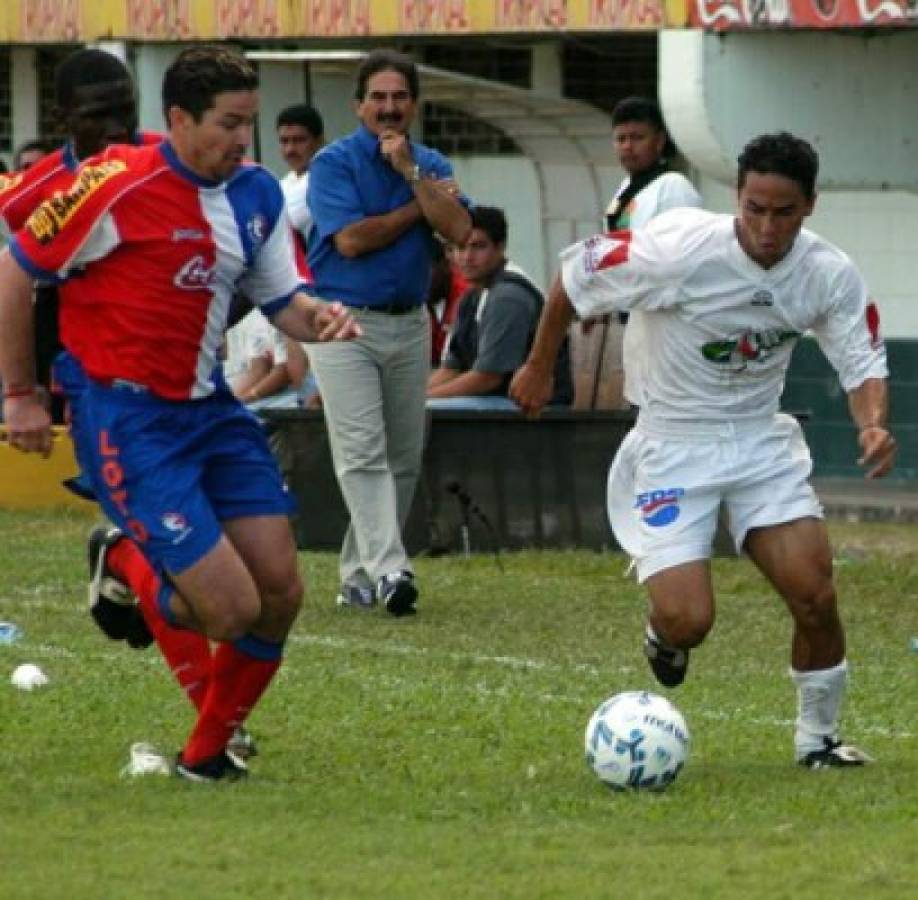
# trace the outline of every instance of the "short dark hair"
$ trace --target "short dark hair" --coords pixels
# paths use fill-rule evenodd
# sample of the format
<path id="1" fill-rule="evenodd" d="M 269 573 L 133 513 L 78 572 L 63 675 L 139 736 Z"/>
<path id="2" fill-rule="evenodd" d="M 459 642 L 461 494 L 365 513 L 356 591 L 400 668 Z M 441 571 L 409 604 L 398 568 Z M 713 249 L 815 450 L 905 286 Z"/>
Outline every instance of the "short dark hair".
<path id="1" fill-rule="evenodd" d="M 641 122 L 649 124 L 658 131 L 666 131 L 661 111 L 657 102 L 649 98 L 637 96 L 631 96 L 623 99 L 617 103 L 613 109 L 612 116 L 613 125 L 620 125 L 632 122 Z"/>
<path id="2" fill-rule="evenodd" d="M 259 79 L 255 69 L 242 54 L 230 48 L 214 45 L 203 45 L 187 48 L 181 52 L 165 72 L 162 89 L 163 111 L 168 123 L 168 110 L 175 105 L 189 113 L 198 122 L 205 111 L 213 106 L 215 95 L 229 91 L 252 91 L 258 89 Z"/>
<path id="3" fill-rule="evenodd" d="M 276 121 L 276 128 L 287 125 L 302 126 L 315 138 L 322 138 L 324 133 L 324 123 L 320 113 L 309 104 L 302 103 L 292 105 L 285 108 L 278 114 Z"/>
<path id="4" fill-rule="evenodd" d="M 476 206 L 470 209 L 471 227 L 485 232 L 493 243 L 505 245 L 508 237 L 508 227 L 506 218 L 502 209 L 496 207 Z"/>
<path id="5" fill-rule="evenodd" d="M 405 78 L 412 100 L 417 100 L 419 93 L 419 79 L 416 64 L 410 57 L 397 51 L 386 49 L 379 49 L 373 51 L 366 56 L 358 69 L 355 93 L 355 99 L 361 101 L 365 99 L 369 79 L 379 72 L 391 70 L 400 74 Z"/>
<path id="6" fill-rule="evenodd" d="M 75 89 L 89 85 L 104 84 L 126 81 L 133 86 L 133 80 L 130 72 L 121 59 L 111 53 L 95 48 L 85 48 L 73 52 L 60 63 L 55 72 L 55 101 L 58 107 L 65 110 L 72 106 Z"/>
<path id="7" fill-rule="evenodd" d="M 21 159 L 24 154 L 31 151 L 39 151 L 44 154 L 50 153 L 50 147 L 44 140 L 36 138 L 23 142 L 16 150 L 14 156 L 14 169 L 21 169 Z"/>
<path id="8" fill-rule="evenodd" d="M 819 164 L 818 155 L 810 143 L 787 132 L 779 132 L 758 136 L 746 144 L 738 158 L 738 187 L 742 189 L 748 172 L 780 175 L 797 182 L 808 200 L 814 197 Z"/>

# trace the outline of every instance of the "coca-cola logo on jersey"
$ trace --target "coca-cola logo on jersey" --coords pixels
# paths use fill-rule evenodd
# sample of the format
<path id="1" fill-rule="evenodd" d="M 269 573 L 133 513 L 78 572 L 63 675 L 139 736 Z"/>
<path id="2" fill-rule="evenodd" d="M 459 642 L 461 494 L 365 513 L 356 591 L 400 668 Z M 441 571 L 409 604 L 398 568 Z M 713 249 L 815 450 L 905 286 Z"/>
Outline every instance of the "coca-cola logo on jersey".
<path id="1" fill-rule="evenodd" d="M 214 283 L 216 266 L 208 265 L 203 255 L 196 255 L 187 261 L 179 270 L 172 281 L 176 287 L 185 290 L 199 290 L 208 288 Z"/>

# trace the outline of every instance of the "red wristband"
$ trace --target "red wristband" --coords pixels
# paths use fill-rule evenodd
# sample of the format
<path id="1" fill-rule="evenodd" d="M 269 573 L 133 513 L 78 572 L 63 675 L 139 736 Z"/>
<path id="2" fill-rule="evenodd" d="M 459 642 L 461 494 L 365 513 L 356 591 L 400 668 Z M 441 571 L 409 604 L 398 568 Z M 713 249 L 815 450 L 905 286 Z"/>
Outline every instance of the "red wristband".
<path id="1" fill-rule="evenodd" d="M 14 386 L 3 390 L 3 399 L 10 399 L 23 397 L 32 395 L 37 391 L 34 385 L 31 386 Z"/>

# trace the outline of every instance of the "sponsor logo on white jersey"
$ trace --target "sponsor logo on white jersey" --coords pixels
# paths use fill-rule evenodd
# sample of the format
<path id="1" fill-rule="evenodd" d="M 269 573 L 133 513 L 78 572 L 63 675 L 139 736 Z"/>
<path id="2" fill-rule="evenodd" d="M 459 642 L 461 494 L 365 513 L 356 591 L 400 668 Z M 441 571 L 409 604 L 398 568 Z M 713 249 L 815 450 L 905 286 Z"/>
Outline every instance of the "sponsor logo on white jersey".
<path id="1" fill-rule="evenodd" d="M 199 290 L 208 288 L 214 283 L 216 266 L 208 266 L 203 255 L 196 255 L 187 261 L 175 275 L 173 282 L 176 287 L 185 290 Z"/>

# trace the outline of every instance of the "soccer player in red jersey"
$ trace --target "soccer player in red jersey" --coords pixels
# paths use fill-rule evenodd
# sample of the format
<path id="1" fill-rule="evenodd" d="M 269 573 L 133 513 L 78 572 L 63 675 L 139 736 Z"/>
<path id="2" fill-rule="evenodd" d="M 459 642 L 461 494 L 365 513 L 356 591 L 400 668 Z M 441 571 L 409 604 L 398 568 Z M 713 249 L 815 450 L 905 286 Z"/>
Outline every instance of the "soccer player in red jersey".
<path id="1" fill-rule="evenodd" d="M 138 131 L 134 84 L 130 73 L 120 58 L 99 49 L 85 48 L 68 55 L 55 72 L 55 100 L 68 134 L 65 144 L 25 170 L 0 177 L 0 215 L 10 232 L 18 231 L 41 203 L 65 192 L 72 185 L 81 162 L 118 143 L 141 145 L 161 143 L 162 134 Z M 142 609 L 136 609 L 133 591 L 153 577 L 149 566 L 145 571 L 139 556 L 119 545 L 125 541 L 117 528 L 100 526 L 90 535 L 90 610 L 96 623 L 109 638 L 126 641 L 133 647 L 146 647 L 154 638 L 174 676 L 193 705 L 199 710 L 206 694 L 211 667 L 211 650 L 209 640 L 202 634 L 169 626 L 160 616 L 144 618 Z M 39 385 L 52 382 L 69 400 L 69 412 L 78 419 L 78 406 L 86 380 L 80 364 L 66 350 L 61 351 L 58 335 L 58 291 L 66 295 L 71 288 L 70 281 L 59 286 L 52 283 L 37 286 L 35 293 L 37 376 Z M 88 499 L 96 499 L 83 473 L 65 482 L 67 487 Z M 233 741 L 236 751 L 246 755 L 255 747 L 246 731 L 240 728 Z M 121 578 L 110 568 L 125 554 L 135 561 Z"/>
<path id="2" fill-rule="evenodd" d="M 55 72 L 55 105 L 69 137 L 62 147 L 44 156 L 27 168 L 0 177 L 0 215 L 10 233 L 18 231 L 40 203 L 67 189 L 72 182 L 80 162 L 116 143 L 159 143 L 162 135 L 138 132 L 133 83 L 129 71 L 117 57 L 98 49 L 80 49 L 66 58 Z M 39 284 L 35 293 L 36 315 L 36 358 L 38 384 L 49 390 L 52 385 L 52 362 L 61 349 L 58 332 L 58 290 L 53 284 Z M 62 400 L 55 399 L 52 406 L 55 419 L 60 420 L 63 415 Z"/>
<path id="3" fill-rule="evenodd" d="M 217 358 L 233 293 L 243 291 L 285 334 L 303 341 L 341 341 L 360 335 L 360 329 L 340 304 L 316 300 L 303 291 L 280 186 L 264 168 L 243 162 L 258 106 L 257 74 L 242 57 L 223 47 L 195 47 L 181 52 L 164 77 L 163 106 L 169 127 L 169 139 L 156 147 L 113 146 L 83 167 L 69 191 L 40 205 L 0 258 L 0 374 L 4 382 L 4 411 L 11 445 L 27 452 L 50 452 L 50 420 L 33 391 L 31 284 L 36 277 L 74 278 L 61 306 L 61 340 L 90 377 L 74 438 L 89 467 L 92 485 L 106 513 L 155 566 L 137 592 L 145 617 L 202 633 L 218 642 L 206 693 L 196 723 L 176 762 L 176 774 L 192 781 L 211 781 L 244 774 L 244 767 L 225 752 L 229 738 L 259 700 L 280 664 L 284 642 L 301 603 L 302 588 L 288 515 L 292 505 L 258 422 L 231 396 Z M 146 563 L 131 542 L 123 541 L 121 570 Z"/>

